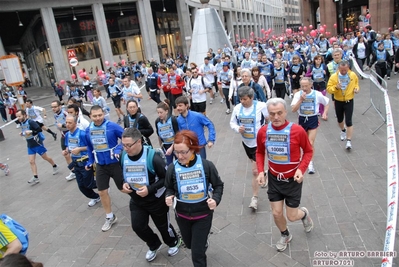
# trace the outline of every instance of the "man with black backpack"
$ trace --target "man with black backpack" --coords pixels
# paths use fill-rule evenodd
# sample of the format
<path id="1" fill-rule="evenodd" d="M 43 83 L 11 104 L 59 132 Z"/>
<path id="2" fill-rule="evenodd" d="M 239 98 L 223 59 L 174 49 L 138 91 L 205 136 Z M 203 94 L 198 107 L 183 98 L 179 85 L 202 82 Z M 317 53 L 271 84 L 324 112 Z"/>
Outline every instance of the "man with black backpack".
<path id="1" fill-rule="evenodd" d="M 142 136 L 139 130 L 134 128 L 127 128 L 122 135 L 122 143 L 124 150 L 120 157 L 120 163 L 122 167 L 124 181 L 123 188 L 131 197 L 130 203 L 131 221 L 133 231 L 150 247 L 146 254 L 146 260 L 150 262 L 154 260 L 158 252 L 162 247 L 162 243 L 159 238 L 154 232 L 148 224 L 150 215 L 160 233 L 165 244 L 169 246 L 168 255 L 173 256 L 179 252 L 181 241 L 169 220 L 169 208 L 165 203 L 165 189 L 164 184 L 166 172 L 165 162 L 155 150 L 148 146 L 144 146 Z"/>

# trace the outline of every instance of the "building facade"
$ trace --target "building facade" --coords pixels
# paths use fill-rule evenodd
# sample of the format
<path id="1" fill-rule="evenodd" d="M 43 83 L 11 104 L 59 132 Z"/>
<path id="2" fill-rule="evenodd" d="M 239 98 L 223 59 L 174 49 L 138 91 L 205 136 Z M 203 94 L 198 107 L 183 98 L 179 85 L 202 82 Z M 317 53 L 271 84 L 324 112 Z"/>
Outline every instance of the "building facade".
<path id="1" fill-rule="evenodd" d="M 388 32 L 389 28 L 393 29 L 397 29 L 399 25 L 399 0 L 327 0 L 323 1 L 319 0 L 302 0 L 302 19 L 305 25 L 310 25 L 325 24 L 331 33 L 343 33 L 346 31 L 354 31 L 363 26 L 370 24 L 375 30 L 383 33 Z M 334 28 L 334 24 L 336 24 L 337 28 Z"/>
<path id="2" fill-rule="evenodd" d="M 20 25 L 24 23 L 26 28 L 19 40 L 20 48 L 10 50 L 6 47 L 0 50 L 0 56 L 12 52 L 22 52 L 24 56 L 24 72 L 35 85 L 50 85 L 50 79 L 59 80 L 69 80 L 72 74 L 78 75 L 78 70 L 84 68 L 89 78 L 94 78 L 99 70 L 104 70 L 123 60 L 127 62 L 154 58 L 158 61 L 170 56 L 175 58 L 189 53 L 195 10 L 204 7 L 199 0 L 134 0 L 121 0 L 117 2 L 109 0 L 63 1 L 38 0 L 29 2 L 25 1 L 0 1 L 1 12 L 17 12 Z M 257 36 L 261 36 L 263 28 L 272 28 L 276 34 L 280 33 L 285 27 L 283 0 L 211 0 L 208 5 L 215 8 L 218 12 L 227 32 L 233 42 L 235 36 L 248 38 L 252 32 Z M 24 12 L 31 15 L 29 19 L 24 17 Z"/>
<path id="3" fill-rule="evenodd" d="M 302 26 L 302 22 L 301 7 L 300 0 L 284 0 L 284 9 L 286 21 L 287 28 L 291 28 L 296 29 L 300 26 Z"/>

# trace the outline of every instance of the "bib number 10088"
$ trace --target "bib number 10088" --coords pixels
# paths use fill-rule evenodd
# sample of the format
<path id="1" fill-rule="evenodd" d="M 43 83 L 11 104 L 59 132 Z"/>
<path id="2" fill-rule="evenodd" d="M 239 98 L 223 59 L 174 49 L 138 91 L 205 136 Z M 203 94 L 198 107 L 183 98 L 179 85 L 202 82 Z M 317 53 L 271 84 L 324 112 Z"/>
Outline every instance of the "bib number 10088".
<path id="1" fill-rule="evenodd" d="M 269 151 L 272 152 L 278 152 L 282 153 L 286 152 L 286 148 L 284 147 L 269 147 Z"/>

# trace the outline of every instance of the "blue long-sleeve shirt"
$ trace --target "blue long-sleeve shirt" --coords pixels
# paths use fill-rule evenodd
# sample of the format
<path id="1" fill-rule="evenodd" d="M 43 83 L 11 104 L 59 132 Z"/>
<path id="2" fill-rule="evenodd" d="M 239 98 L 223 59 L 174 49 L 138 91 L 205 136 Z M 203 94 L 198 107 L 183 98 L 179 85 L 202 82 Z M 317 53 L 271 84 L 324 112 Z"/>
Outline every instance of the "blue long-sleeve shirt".
<path id="1" fill-rule="evenodd" d="M 112 158 L 111 156 L 111 152 L 110 150 L 102 152 L 96 152 L 97 163 L 101 165 L 106 165 L 118 162 L 118 159 L 113 155 L 120 154 L 122 148 L 121 144 L 118 144 L 118 139 L 122 139 L 123 128 L 119 125 L 115 123 L 110 121 L 104 120 L 101 125 L 95 127 L 100 127 L 107 123 L 106 128 L 106 135 L 108 147 L 109 149 L 113 149 Z M 89 128 L 88 126 L 86 130 L 87 150 L 89 156 L 89 160 L 85 166 L 90 166 L 95 162 L 95 158 L 93 153 L 93 149 L 94 150 L 90 132 L 91 132 L 91 127 L 95 124 L 91 121 Z"/>
<path id="2" fill-rule="evenodd" d="M 208 141 L 210 141 L 214 143 L 216 139 L 216 133 L 215 128 L 212 122 L 212 121 L 201 113 L 196 112 L 188 110 L 187 116 L 185 118 L 181 115 L 178 116 L 177 119 L 179 130 L 190 130 L 196 133 L 198 137 L 199 141 L 199 145 L 202 146 L 207 144 L 207 141 L 205 136 L 203 127 L 205 126 L 207 127 L 209 132 Z"/>

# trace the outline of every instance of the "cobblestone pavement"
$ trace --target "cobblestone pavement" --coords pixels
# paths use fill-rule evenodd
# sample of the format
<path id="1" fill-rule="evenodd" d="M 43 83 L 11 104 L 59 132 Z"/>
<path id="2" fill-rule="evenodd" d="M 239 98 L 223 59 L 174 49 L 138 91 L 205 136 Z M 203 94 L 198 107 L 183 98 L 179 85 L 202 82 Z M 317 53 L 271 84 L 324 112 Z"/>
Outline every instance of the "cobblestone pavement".
<path id="1" fill-rule="evenodd" d="M 307 207 L 315 224 L 313 232 L 306 234 L 300 221 L 289 224 L 293 239 L 287 250 L 281 253 L 277 252 L 274 246 L 280 234 L 273 221 L 265 189 L 260 190 L 259 205 L 257 213 L 248 208 L 251 196 L 251 165 L 244 152 L 239 135 L 234 133 L 229 126 L 230 115 L 225 115 L 226 105 L 220 103 L 220 97 L 207 106 L 207 114 L 217 128 L 217 140 L 215 146 L 207 151 L 209 159 L 215 163 L 225 184 L 225 189 L 222 201 L 215 213 L 208 253 L 208 266 L 313 266 L 313 260 L 320 258 L 316 252 L 363 251 L 382 251 L 386 224 L 386 130 L 384 126 L 372 136 L 372 132 L 383 122 L 376 111 L 371 109 L 362 115 L 369 105 L 369 80 L 361 80 L 361 91 L 355 98 L 353 149 L 349 152 L 345 150 L 345 142 L 339 141 L 339 131 L 331 105 L 328 121 L 321 121 L 316 141 L 314 162 L 317 173 L 310 175 L 306 174 L 303 188 L 302 205 Z M 146 246 L 133 232 L 130 226 L 129 195 L 121 194 L 111 182 L 112 209 L 119 219 L 109 232 L 100 232 L 105 216 L 100 203 L 91 208 L 87 206 L 88 200 L 79 191 L 75 181 L 66 182 L 65 178 L 69 173 L 61 153 L 59 141 L 54 142 L 51 136 L 45 132 L 48 153 L 60 167 L 60 173 L 53 177 L 51 166 L 39 157 L 37 161 L 41 183 L 34 186 L 27 185 L 27 181 L 31 175 L 26 149 L 26 143 L 18 134 L 19 130 L 12 124 L 2 129 L 7 140 L 0 142 L 0 161 L 10 164 L 11 173 L 7 177 L 0 173 L 0 209 L 22 223 L 30 231 L 30 246 L 27 256 L 50 267 L 79 266 L 192 266 L 190 251 L 183 247 L 175 257 L 168 257 L 165 245 L 154 261 L 149 263 L 145 260 Z M 34 104 L 45 107 L 49 114 L 47 124 L 53 124 L 50 104 L 54 97 L 52 89 L 32 87 L 26 90 Z M 396 88 L 397 76 L 388 81 L 395 125 L 399 128 L 399 92 Z M 147 99 L 147 95 L 143 90 L 145 97 L 142 103 L 142 110 L 153 124 L 155 120 L 155 102 Z M 379 266 L 382 259 L 353 258 L 355 266 Z M 296 122 L 296 115 L 290 112 L 289 119 Z M 155 133 L 151 138 L 154 145 L 158 144 Z M 112 110 L 112 119 L 116 121 L 116 114 Z"/>

